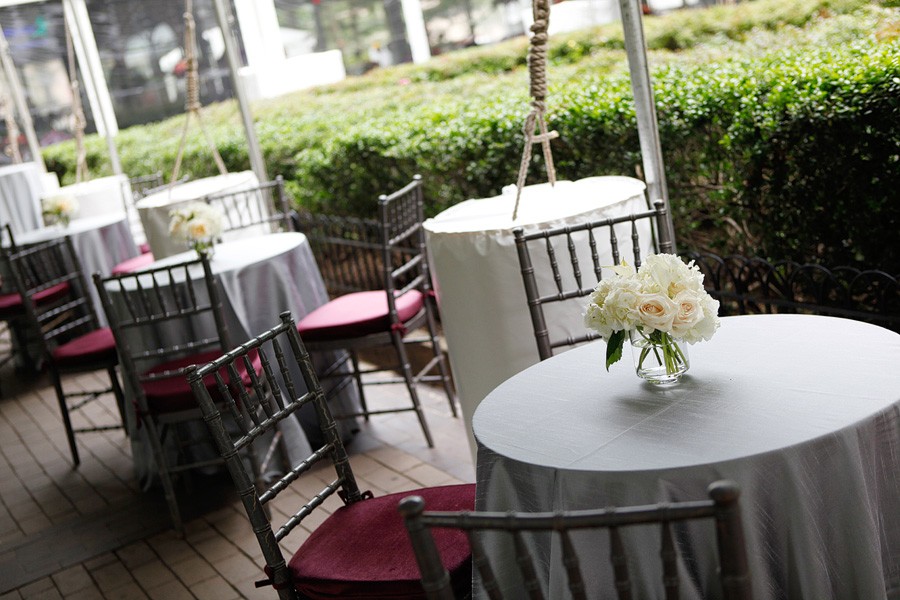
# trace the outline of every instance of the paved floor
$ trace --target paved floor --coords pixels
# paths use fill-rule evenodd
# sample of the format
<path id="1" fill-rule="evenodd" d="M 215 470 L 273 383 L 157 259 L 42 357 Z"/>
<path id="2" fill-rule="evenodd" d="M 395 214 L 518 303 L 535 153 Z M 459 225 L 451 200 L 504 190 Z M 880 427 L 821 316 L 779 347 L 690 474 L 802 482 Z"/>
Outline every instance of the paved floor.
<path id="1" fill-rule="evenodd" d="M 142 492 L 133 477 L 130 444 L 121 430 L 78 435 L 81 466 L 73 470 L 54 394 L 46 375 L 21 380 L 7 367 L 0 374 L 0 600 L 26 598 L 195 599 L 273 598 L 271 588 L 255 589 L 253 582 L 262 578 L 260 552 L 241 507 L 224 475 L 193 479 L 191 491 L 180 490 L 188 517 L 184 538 L 172 531 L 160 491 Z M 474 481 L 474 472 L 462 421 L 452 417 L 445 397 L 435 389 L 423 387 L 423 401 L 436 446 L 429 450 L 412 413 L 374 416 L 347 447 L 361 487 L 379 494 L 433 485 Z M 389 385 L 366 388 L 372 408 L 408 400 L 404 387 Z M 99 424 L 116 421 L 113 399 L 103 398 L 78 418 Z M 69 388 L 89 388 L 103 382 L 101 374 L 67 378 Z M 284 546 L 290 552 L 301 542 L 306 531 L 295 531 Z M 313 529 L 319 520 L 310 517 L 303 525 Z"/>

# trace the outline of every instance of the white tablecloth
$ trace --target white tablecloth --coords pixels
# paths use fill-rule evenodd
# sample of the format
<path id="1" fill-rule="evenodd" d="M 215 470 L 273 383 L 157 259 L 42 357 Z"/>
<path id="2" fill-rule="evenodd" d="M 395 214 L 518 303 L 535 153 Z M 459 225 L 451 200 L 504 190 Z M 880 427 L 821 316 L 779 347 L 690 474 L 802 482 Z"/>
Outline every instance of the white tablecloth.
<path id="1" fill-rule="evenodd" d="M 302 233 L 286 232 L 222 243 L 216 246 L 211 267 L 221 289 L 225 319 L 233 345 L 242 343 L 279 323 L 279 314 L 288 309 L 296 321 L 328 301 L 324 283 L 306 237 Z M 311 451 L 306 437 L 316 434 L 315 416 L 312 411 L 301 411 L 300 420 L 306 433 L 295 422 L 286 424 L 283 430 L 292 460 Z M 337 412 L 358 412 L 358 394 L 354 386 L 349 386 L 335 399 Z M 142 478 L 147 472 L 149 458 L 139 441 L 139 436 L 135 436 L 133 448 L 138 474 Z M 151 268 L 197 259 L 196 253 L 191 251 L 156 261 Z M 131 341 L 141 347 L 158 347 L 160 339 Z M 346 436 L 356 426 L 351 420 L 340 422 Z M 186 336 L 209 336 L 211 332 L 194 331 L 180 333 Z M 110 294 L 112 302 L 124 302 L 120 294 L 116 292 Z M 167 343 L 171 343 L 174 332 L 163 332 Z M 203 277 L 202 268 L 190 275 L 199 279 Z M 296 380 L 301 381 L 299 372 L 295 374 Z M 320 440 L 312 440 L 313 445 Z"/>
<path id="2" fill-rule="evenodd" d="M 125 213 L 127 204 L 132 202 L 132 195 L 131 188 L 127 175 L 114 175 L 62 186 L 57 190 L 47 190 L 43 196 L 62 194 L 71 195 L 77 199 L 79 207 L 75 217 L 82 218 Z"/>
<path id="3" fill-rule="evenodd" d="M 0 224 L 9 223 L 14 235 L 19 234 L 41 227 L 43 223 L 40 199 L 44 193 L 49 191 L 47 184 L 47 178 L 38 165 L 32 162 L 28 162 L 0 167 Z"/>
<path id="4" fill-rule="evenodd" d="M 81 263 L 87 286 L 95 305 L 101 325 L 106 325 L 106 320 L 96 290 L 89 280 L 94 271 L 108 276 L 114 266 L 139 254 L 124 213 L 120 212 L 112 215 L 104 215 L 75 219 L 65 228 L 56 225 L 33 230 L 16 236 L 16 244 L 23 247 L 53 240 L 68 236 L 72 239 L 74 249 Z"/>
<path id="5" fill-rule="evenodd" d="M 900 334 L 852 320 L 813 316 L 766 315 L 725 318 L 713 340 L 691 346 L 691 369 L 676 386 L 652 386 L 637 378 L 628 354 L 607 373 L 604 367 L 605 343 L 597 342 L 563 353 L 530 368 L 502 384 L 481 403 L 472 422 L 479 445 L 477 466 L 478 510 L 554 511 L 701 499 L 709 482 L 724 478 L 735 480 L 742 489 L 741 506 L 756 599 L 879 600 L 900 597 Z M 682 531 L 680 543 L 695 561 L 693 575 L 682 568 L 683 598 L 716 597 L 714 530 L 712 524 Z M 658 563 L 658 529 L 632 536 L 649 560 L 630 565 L 638 580 L 636 598 L 662 597 Z M 594 553 L 599 568 L 585 571 L 592 597 L 613 597 L 604 537 L 585 552 Z M 535 545 L 545 569 L 540 576 L 551 598 L 562 598 L 563 577 L 556 546 Z"/>
<path id="6" fill-rule="evenodd" d="M 187 243 L 173 240 L 169 234 L 170 212 L 179 207 L 210 195 L 229 192 L 235 192 L 255 187 L 260 183 L 252 170 L 198 179 L 169 187 L 163 191 L 146 196 L 135 204 L 139 214 L 147 241 L 155 257 L 159 259 L 183 252 L 187 249 Z"/>
<path id="7" fill-rule="evenodd" d="M 453 374 L 467 428 L 471 435 L 471 418 L 478 403 L 501 382 L 539 360 L 517 257 L 512 230 L 520 226 L 530 231 L 647 210 L 643 182 L 627 177 L 594 177 L 573 182 L 561 181 L 551 188 L 548 184 L 528 186 L 523 190 L 518 219 L 512 220 L 515 192 L 488 199 L 469 200 L 448 209 L 424 224 L 443 326 Z M 582 316 L 584 301 L 576 299 L 562 305 L 548 322 L 554 337 L 559 332 L 583 333 Z M 541 281 L 550 269 L 542 269 L 541 257 L 535 257 L 535 267 Z M 622 239 L 630 239 L 630 225 L 623 225 Z M 649 243 L 645 251 L 650 250 L 650 235 L 641 235 Z"/>

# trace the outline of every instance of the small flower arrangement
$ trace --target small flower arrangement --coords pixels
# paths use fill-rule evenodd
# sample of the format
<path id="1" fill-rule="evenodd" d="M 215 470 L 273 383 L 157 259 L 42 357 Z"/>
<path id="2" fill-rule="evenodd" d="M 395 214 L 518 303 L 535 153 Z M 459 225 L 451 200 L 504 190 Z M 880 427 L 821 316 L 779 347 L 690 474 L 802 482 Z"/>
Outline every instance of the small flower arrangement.
<path id="1" fill-rule="evenodd" d="M 193 202 L 170 212 L 170 220 L 169 231 L 174 239 L 185 241 L 199 254 L 209 255 L 216 240 L 223 233 L 223 222 L 224 216 L 221 210 L 204 202 Z"/>
<path id="2" fill-rule="evenodd" d="M 58 223 L 64 227 L 68 225 L 71 219 L 79 207 L 77 199 L 73 196 L 69 194 L 58 194 L 45 197 L 41 200 L 42 214 L 46 222 L 50 224 Z"/>
<path id="3" fill-rule="evenodd" d="M 615 276 L 603 279 L 592 293 L 584 315 L 585 326 L 596 331 L 607 341 L 606 370 L 620 359 L 626 334 L 630 336 L 634 346 L 641 348 L 639 358 L 636 354 L 637 369 L 640 374 L 646 360 L 652 351 L 658 364 L 669 376 L 686 370 L 687 361 L 679 341 L 691 344 L 710 339 L 719 326 L 718 312 L 719 302 L 711 297 L 703 288 L 703 275 L 693 262 L 686 264 L 677 256 L 669 254 L 649 255 L 637 271 L 632 266 L 625 264 L 614 267 Z"/>

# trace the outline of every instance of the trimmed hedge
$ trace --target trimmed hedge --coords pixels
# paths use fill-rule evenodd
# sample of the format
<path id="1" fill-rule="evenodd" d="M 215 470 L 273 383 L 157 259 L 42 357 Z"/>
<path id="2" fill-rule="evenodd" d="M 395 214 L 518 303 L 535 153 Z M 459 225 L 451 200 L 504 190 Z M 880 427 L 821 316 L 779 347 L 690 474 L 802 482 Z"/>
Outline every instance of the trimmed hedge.
<path id="1" fill-rule="evenodd" d="M 861 1 L 759 0 L 734 6 L 675 13 L 645 20 L 649 46 L 681 50 L 650 53 L 669 190 L 680 247 L 836 264 L 844 263 L 900 273 L 900 250 L 895 242 L 900 196 L 900 11 Z M 284 174 L 296 202 L 308 209 L 371 216 L 377 194 L 402 186 L 415 171 L 425 175 L 431 215 L 466 198 L 493 195 L 515 179 L 521 153 L 523 119 L 528 110 L 524 39 L 440 57 L 424 65 L 384 69 L 349 82 L 256 104 L 258 133 L 270 174 Z M 550 123 L 562 136 L 553 146 L 559 177 L 573 179 L 602 174 L 636 175 L 641 165 L 631 91 L 617 27 L 609 26 L 553 39 L 548 102 Z M 117 140 L 125 170 L 134 175 L 172 167 L 184 117 L 124 131 Z M 248 169 L 239 115 L 232 102 L 205 108 L 205 119 L 230 170 Z M 193 136 L 181 172 L 203 177 L 215 171 L 200 134 Z M 49 167 L 63 174 L 74 172 L 72 145 L 62 144 L 45 152 Z M 102 142 L 91 138 L 87 147 L 94 161 L 106 154 Z M 536 155 L 530 182 L 541 181 L 543 166 Z"/>

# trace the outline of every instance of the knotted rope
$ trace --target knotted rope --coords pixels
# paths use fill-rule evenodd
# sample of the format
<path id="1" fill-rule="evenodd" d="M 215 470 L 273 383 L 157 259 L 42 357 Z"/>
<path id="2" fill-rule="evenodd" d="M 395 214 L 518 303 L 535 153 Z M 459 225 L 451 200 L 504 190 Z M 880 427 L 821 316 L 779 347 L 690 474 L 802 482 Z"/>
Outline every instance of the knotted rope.
<path id="1" fill-rule="evenodd" d="M 72 98 L 71 126 L 76 146 L 76 182 L 81 182 L 89 179 L 89 173 L 84 139 L 86 126 L 86 120 L 81 99 L 80 86 L 76 69 L 75 57 L 71 32 L 67 25 L 65 29 L 66 33 L 67 56 Z"/>
<path id="2" fill-rule="evenodd" d="M 8 141 L 8 145 L 4 151 L 11 159 L 13 163 L 18 164 L 23 162 L 18 141 L 20 132 L 15 119 L 14 111 L 9 98 L 4 92 L 0 97 L 0 112 L 2 112 L 7 131 Z"/>
<path id="3" fill-rule="evenodd" d="M 532 109 L 526 118 L 524 128 L 525 140 L 523 154 L 518 174 L 516 200 L 512 219 L 516 220 L 521 195 L 531 160 L 533 145 L 538 143 L 542 145 L 546 171 L 549 183 L 555 186 L 556 176 L 550 144 L 550 140 L 559 137 L 557 131 L 548 131 L 545 118 L 547 83 L 546 79 L 548 31 L 550 10 L 548 0 L 533 0 L 533 13 L 534 21 L 531 27 L 532 34 L 528 59 L 530 86 L 530 94 L 532 98 Z M 535 133 L 536 126 L 539 133 Z"/>
<path id="4" fill-rule="evenodd" d="M 173 186 L 177 181 L 186 145 L 187 134 L 192 116 L 196 118 L 205 139 L 213 154 L 214 160 L 221 175 L 227 174 L 227 169 L 211 137 L 204 126 L 201 114 L 201 108 L 199 88 L 199 75 L 195 33 L 196 27 L 192 11 L 192 0 L 185 0 L 186 7 L 184 15 L 185 30 L 184 39 L 184 50 L 186 66 L 186 102 L 185 106 L 186 114 L 178 151 L 170 182 Z"/>

